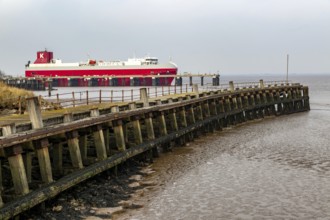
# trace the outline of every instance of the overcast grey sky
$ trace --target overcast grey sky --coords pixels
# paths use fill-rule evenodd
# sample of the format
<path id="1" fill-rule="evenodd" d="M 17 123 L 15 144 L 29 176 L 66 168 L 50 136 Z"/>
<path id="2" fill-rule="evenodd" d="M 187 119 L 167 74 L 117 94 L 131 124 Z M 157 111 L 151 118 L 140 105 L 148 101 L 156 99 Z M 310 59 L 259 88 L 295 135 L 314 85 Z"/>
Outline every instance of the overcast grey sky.
<path id="1" fill-rule="evenodd" d="M 330 0 L 168 0 L 0 0 L 0 69 L 11 75 L 24 75 L 24 66 L 28 60 L 35 61 L 36 51 L 46 48 L 53 51 L 55 57 L 67 62 L 85 61 L 88 57 L 105 60 L 116 59 L 126 59 L 134 55 L 141 56 L 148 54 L 158 57 L 161 62 L 167 62 L 170 56 L 178 66 L 180 72 L 206 73 L 220 71 L 221 74 L 280 73 L 286 73 L 286 54 L 290 54 L 290 72 L 299 73 L 330 73 Z"/>

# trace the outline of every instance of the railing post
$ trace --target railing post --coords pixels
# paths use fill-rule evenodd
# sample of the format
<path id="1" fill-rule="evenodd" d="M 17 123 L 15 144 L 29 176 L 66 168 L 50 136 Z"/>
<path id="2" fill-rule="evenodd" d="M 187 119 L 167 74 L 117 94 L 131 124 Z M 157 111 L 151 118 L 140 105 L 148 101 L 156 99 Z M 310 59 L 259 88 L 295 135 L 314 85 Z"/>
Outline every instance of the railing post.
<path id="1" fill-rule="evenodd" d="M 73 107 L 75 107 L 75 94 L 76 93 L 72 92 L 72 99 Z"/>

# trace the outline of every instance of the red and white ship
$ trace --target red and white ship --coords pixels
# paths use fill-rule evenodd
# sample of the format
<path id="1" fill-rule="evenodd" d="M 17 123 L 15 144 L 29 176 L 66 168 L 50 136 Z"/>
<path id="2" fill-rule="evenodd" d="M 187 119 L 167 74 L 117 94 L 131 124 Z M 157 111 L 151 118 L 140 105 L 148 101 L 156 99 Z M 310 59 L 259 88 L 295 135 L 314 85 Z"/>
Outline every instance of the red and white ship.
<path id="1" fill-rule="evenodd" d="M 27 77 L 41 77 L 52 78 L 53 82 L 57 86 L 86 86 L 91 85 L 88 81 L 93 80 L 92 86 L 105 86 L 109 85 L 120 86 L 128 86 L 132 85 L 131 80 L 139 81 L 133 85 L 149 86 L 153 85 L 152 78 L 153 75 L 169 75 L 174 77 L 156 77 L 158 81 L 157 85 L 170 85 L 177 72 L 177 65 L 172 62 L 170 62 L 163 64 L 159 64 L 157 57 L 131 58 L 126 61 L 103 61 L 89 60 L 85 62 L 65 63 L 58 59 L 53 59 L 53 52 L 45 50 L 37 52 L 37 58 L 33 64 L 29 62 L 26 66 L 25 75 Z"/>

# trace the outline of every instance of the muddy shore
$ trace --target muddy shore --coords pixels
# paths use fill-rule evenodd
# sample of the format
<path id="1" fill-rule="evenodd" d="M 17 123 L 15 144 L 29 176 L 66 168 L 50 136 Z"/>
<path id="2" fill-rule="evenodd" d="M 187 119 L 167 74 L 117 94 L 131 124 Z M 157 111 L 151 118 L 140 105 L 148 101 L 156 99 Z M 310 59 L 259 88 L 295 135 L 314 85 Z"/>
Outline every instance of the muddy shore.
<path id="1" fill-rule="evenodd" d="M 192 142 L 180 147 L 173 148 L 172 151 L 160 154 L 160 157 L 154 159 L 153 163 L 140 162 L 135 159 L 129 161 L 129 163 L 119 166 L 116 176 L 114 169 L 103 173 L 61 194 L 57 197 L 45 203 L 44 207 L 38 206 L 22 215 L 22 219 L 48 220 L 63 219 L 86 219 L 90 220 L 105 219 L 115 219 L 113 220 L 131 219 L 134 215 L 134 211 L 142 207 L 168 184 L 172 183 L 183 174 L 204 161 L 212 155 L 212 151 L 208 153 L 207 147 L 203 147 L 205 142 L 211 139 L 215 135 L 223 135 L 219 132 L 215 132 L 217 133 L 204 135 L 203 139 L 199 138 Z"/>

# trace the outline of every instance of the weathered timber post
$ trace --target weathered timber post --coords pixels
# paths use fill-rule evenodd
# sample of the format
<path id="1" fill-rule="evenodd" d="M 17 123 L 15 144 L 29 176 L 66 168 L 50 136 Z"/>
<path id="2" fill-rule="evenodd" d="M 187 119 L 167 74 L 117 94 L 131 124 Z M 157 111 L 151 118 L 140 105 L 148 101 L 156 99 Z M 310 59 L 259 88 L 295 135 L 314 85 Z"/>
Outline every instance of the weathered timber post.
<path id="1" fill-rule="evenodd" d="M 264 89 L 265 85 L 264 87 L 264 83 L 263 79 L 260 79 L 259 82 L 259 87 L 260 89 Z"/>
<path id="2" fill-rule="evenodd" d="M 22 154 L 23 150 L 21 145 L 17 145 L 9 148 L 4 148 L 5 154 L 8 158 L 9 166 L 10 164 L 10 169 L 12 176 L 15 191 L 16 195 L 24 195 L 28 193 L 29 193 L 29 189 L 28 182 L 24 165 Z M 3 136 L 7 136 L 16 133 L 16 128 L 14 124 L 9 124 L 11 125 L 6 125 L 2 127 Z M 0 204 L 0 206 L 2 202 L 1 200 Z"/>
<path id="3" fill-rule="evenodd" d="M 142 135 L 141 130 L 141 124 L 140 126 L 139 116 L 131 116 L 131 122 L 133 126 L 133 131 L 135 144 L 137 144 L 138 145 L 143 143 Z M 134 101 L 133 103 L 129 103 L 129 109 L 132 110 L 136 109 L 136 104 Z"/>
<path id="4" fill-rule="evenodd" d="M 160 135 L 163 136 L 168 134 L 167 131 L 166 123 L 164 113 L 162 110 L 161 113 L 160 111 L 157 117 L 158 123 L 159 123 Z M 161 100 L 156 100 L 157 105 L 161 105 Z"/>
<path id="5" fill-rule="evenodd" d="M 179 126 L 183 128 L 187 127 L 186 113 L 185 108 L 186 107 L 181 107 L 179 111 Z M 181 97 L 178 98 L 179 102 L 183 101 L 183 98 Z"/>
<path id="6" fill-rule="evenodd" d="M 168 111 L 170 111 L 169 116 L 170 120 L 171 128 L 173 131 L 177 131 L 179 130 L 176 116 L 176 109 L 174 108 L 170 110 Z M 168 103 L 173 103 L 173 99 L 171 98 L 169 98 L 168 101 Z"/>
<path id="7" fill-rule="evenodd" d="M 98 160 L 103 160 L 107 158 L 107 153 L 106 149 L 104 136 L 103 132 L 102 125 L 99 124 L 92 127 L 94 141 L 95 143 L 96 151 Z M 95 108 L 93 109 L 91 109 L 91 117 L 97 117 L 101 114 L 99 114 L 99 109 Z"/>
<path id="8" fill-rule="evenodd" d="M 199 97 L 199 93 L 198 84 L 194 84 L 193 87 L 193 91 L 196 95 L 197 99 Z"/>
<path id="9" fill-rule="evenodd" d="M 188 121 L 189 125 L 195 124 L 195 119 L 193 106 L 191 105 L 190 104 L 187 108 L 189 109 L 187 109 L 188 117 Z M 187 100 L 191 100 L 191 96 L 189 95 L 185 96 L 187 97 Z"/>
<path id="10" fill-rule="evenodd" d="M 112 121 L 114 131 L 116 142 L 117 149 L 120 151 L 125 151 L 126 149 L 124 133 L 122 124 L 122 120 L 114 120 L 116 121 Z M 114 106 L 111 108 L 111 112 L 114 113 L 114 114 L 119 112 L 119 108 L 118 106 Z"/>
<path id="11" fill-rule="evenodd" d="M 52 173 L 52 169 L 51 165 L 49 152 L 48 147 L 49 146 L 48 139 L 42 139 L 40 140 L 34 141 L 34 148 L 36 149 L 42 180 L 45 183 L 49 183 L 53 181 Z M 43 124 L 40 106 L 37 97 L 33 97 L 31 98 L 27 98 L 27 108 L 30 119 L 32 124 L 32 128 L 35 129 L 43 128 Z"/>
<path id="12" fill-rule="evenodd" d="M 275 110 L 275 106 L 274 101 L 275 103 L 273 92 L 274 92 L 273 90 L 269 90 L 268 98 L 268 102 L 270 105 L 270 115 L 275 115 L 276 111 Z"/>
<path id="13" fill-rule="evenodd" d="M 79 131 L 79 143 L 81 155 L 83 162 L 87 159 L 88 144 L 87 135 L 89 133 L 85 130 L 83 131 Z"/>
<path id="14" fill-rule="evenodd" d="M 67 140 L 70 154 L 72 165 L 75 168 L 83 168 L 83 164 L 81 154 L 79 145 L 79 141 L 78 137 L 79 137 L 78 131 L 74 130 L 75 131 L 70 131 L 65 133 Z M 67 113 L 69 114 L 64 114 L 64 123 L 68 123 L 73 121 L 73 114 L 71 113 Z"/>
<path id="15" fill-rule="evenodd" d="M 281 99 L 280 95 L 279 90 L 276 90 L 275 97 L 276 97 L 275 100 L 277 103 L 277 110 L 276 115 L 278 115 L 282 114 L 283 110 Z"/>
<path id="16" fill-rule="evenodd" d="M 152 113 L 147 113 L 145 116 L 145 122 L 147 130 L 148 139 L 151 140 L 153 140 L 155 137 L 152 118 Z M 149 107 L 149 103 L 148 96 L 146 88 L 141 88 L 140 91 L 140 99 L 143 103 L 143 107 Z"/>
<path id="17" fill-rule="evenodd" d="M 234 92 L 235 90 L 233 81 L 229 81 L 229 91 Z"/>

